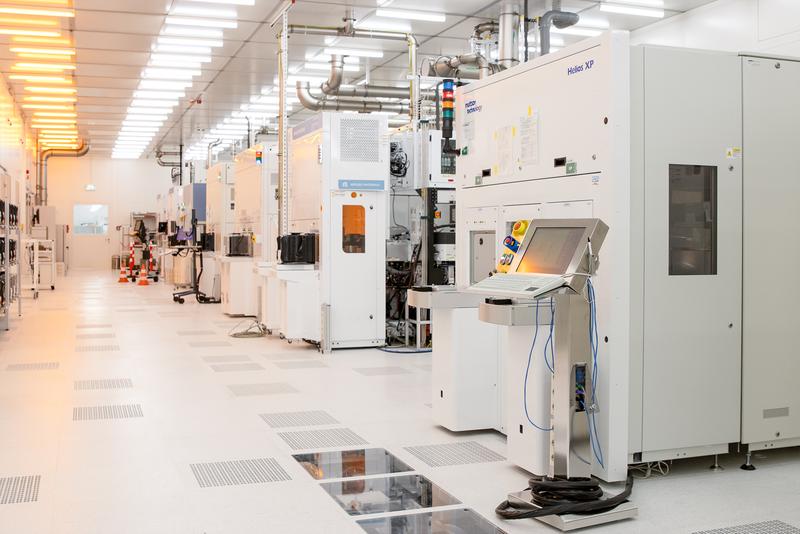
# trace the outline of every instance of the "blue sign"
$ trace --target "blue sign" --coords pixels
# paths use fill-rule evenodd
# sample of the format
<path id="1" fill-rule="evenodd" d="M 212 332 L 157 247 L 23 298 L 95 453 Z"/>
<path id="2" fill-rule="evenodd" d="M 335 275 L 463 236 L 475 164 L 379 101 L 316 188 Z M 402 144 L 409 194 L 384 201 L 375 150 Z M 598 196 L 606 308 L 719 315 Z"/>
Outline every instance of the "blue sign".
<path id="1" fill-rule="evenodd" d="M 340 190 L 384 190 L 385 186 L 382 180 L 340 180 L 338 182 L 338 186 Z"/>

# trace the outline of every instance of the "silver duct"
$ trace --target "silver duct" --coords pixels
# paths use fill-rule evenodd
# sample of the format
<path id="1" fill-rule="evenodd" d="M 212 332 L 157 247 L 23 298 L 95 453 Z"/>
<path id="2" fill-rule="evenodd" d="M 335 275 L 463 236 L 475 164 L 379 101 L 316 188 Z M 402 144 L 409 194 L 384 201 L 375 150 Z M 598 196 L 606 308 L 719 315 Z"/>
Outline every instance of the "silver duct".
<path id="1" fill-rule="evenodd" d="M 89 153 L 90 145 L 81 140 L 81 144 L 75 149 L 52 149 L 44 150 L 39 153 L 38 164 L 38 182 L 37 187 L 38 205 L 47 205 L 48 197 L 48 187 L 47 162 L 50 157 L 81 157 Z"/>
<path id="2" fill-rule="evenodd" d="M 337 99 L 325 100 L 324 96 L 318 97 L 312 94 L 309 82 L 297 82 L 296 86 L 298 99 L 304 107 L 313 111 L 345 111 L 370 112 L 388 112 L 400 114 L 409 113 L 410 109 L 409 105 L 401 103 L 391 103 L 365 99 L 357 100 L 347 100 Z"/>
<path id="3" fill-rule="evenodd" d="M 517 2 L 505 2 L 501 5 L 499 17 L 498 64 L 504 68 L 509 68 L 518 64 L 520 60 L 519 46 L 520 7 Z"/>
<path id="4" fill-rule="evenodd" d="M 470 53 L 457 56 L 444 56 L 429 64 L 429 70 L 432 75 L 439 77 L 473 79 L 484 78 L 501 70 L 498 64 L 489 63 L 487 59 L 481 55 L 476 53 Z M 463 69 L 462 66 L 473 66 L 478 69 Z"/>
<path id="5" fill-rule="evenodd" d="M 165 156 L 177 156 L 180 158 L 181 152 L 166 152 L 157 150 L 155 160 L 158 165 L 164 167 L 179 167 L 181 166 L 180 162 L 168 161 L 164 161 L 163 158 Z"/>
<path id="6" fill-rule="evenodd" d="M 385 98 L 410 99 L 409 87 L 378 86 L 365 84 L 356 86 L 342 86 L 344 64 L 343 57 L 338 55 L 333 55 L 331 58 L 331 68 L 329 79 L 320 85 L 319 89 L 324 95 L 339 97 L 364 98 Z M 426 91 L 425 96 L 433 97 L 434 95 L 432 91 Z"/>
<path id="7" fill-rule="evenodd" d="M 562 29 L 577 24 L 580 18 L 577 13 L 560 11 L 561 4 L 560 0 L 553 0 L 553 10 L 547 12 L 539 18 L 540 44 L 540 55 L 545 55 L 550 53 L 550 36 L 551 24 L 560 29 Z"/>
<path id="8" fill-rule="evenodd" d="M 212 148 L 221 144 L 222 140 L 219 138 L 214 141 L 208 144 L 207 150 L 206 169 L 210 168 L 212 156 Z"/>

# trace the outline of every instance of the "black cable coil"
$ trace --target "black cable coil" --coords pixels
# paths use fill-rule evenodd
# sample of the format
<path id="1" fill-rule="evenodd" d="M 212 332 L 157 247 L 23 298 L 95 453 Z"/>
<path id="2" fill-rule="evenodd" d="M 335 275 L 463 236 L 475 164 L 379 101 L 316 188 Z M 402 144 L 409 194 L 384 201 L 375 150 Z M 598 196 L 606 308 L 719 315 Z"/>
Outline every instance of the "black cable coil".
<path id="1" fill-rule="evenodd" d="M 596 478 L 582 478 L 570 479 L 543 477 L 534 477 L 529 480 L 529 487 L 532 496 L 530 504 L 513 502 L 506 500 L 499 504 L 495 511 L 498 516 L 509 520 L 541 517 L 551 515 L 600 513 L 608 511 L 627 501 L 632 492 L 633 482 L 633 477 L 629 474 L 623 492 L 603 500 L 604 493 Z"/>

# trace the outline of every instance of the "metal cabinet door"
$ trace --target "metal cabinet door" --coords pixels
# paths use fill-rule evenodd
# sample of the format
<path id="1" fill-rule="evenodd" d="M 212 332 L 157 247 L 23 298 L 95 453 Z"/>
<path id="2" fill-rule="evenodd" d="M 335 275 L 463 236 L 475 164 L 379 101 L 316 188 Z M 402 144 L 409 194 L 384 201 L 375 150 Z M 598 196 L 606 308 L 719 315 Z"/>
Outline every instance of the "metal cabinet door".
<path id="1" fill-rule="evenodd" d="M 800 161 L 796 155 L 800 142 L 800 108 L 797 104 L 800 85 L 800 62 L 746 57 L 742 61 L 743 78 L 744 250 L 743 317 L 742 442 L 750 444 L 793 439 L 796 446 L 800 437 L 800 397 L 797 392 L 797 379 L 800 369 L 796 337 L 800 329 L 800 315 L 797 310 L 800 288 L 796 282 L 797 268 L 800 263 L 800 247 L 797 240 L 797 229 L 800 225 Z"/>
<path id="2" fill-rule="evenodd" d="M 702 454 L 702 450 L 687 451 L 692 448 L 723 446 L 738 440 L 740 403 L 741 217 L 741 161 L 727 158 L 726 149 L 741 146 L 741 94 L 739 61 L 735 55 L 671 49 L 646 48 L 644 54 L 644 203 L 644 311 L 642 451 L 663 451 L 663 457 Z"/>

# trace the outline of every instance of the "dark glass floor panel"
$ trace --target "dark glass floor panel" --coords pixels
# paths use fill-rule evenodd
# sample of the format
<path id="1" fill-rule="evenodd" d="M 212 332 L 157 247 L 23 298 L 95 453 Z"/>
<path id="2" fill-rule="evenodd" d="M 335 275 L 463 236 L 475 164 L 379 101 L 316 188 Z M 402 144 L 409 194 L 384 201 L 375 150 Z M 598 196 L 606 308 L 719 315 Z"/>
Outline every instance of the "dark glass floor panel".
<path id="1" fill-rule="evenodd" d="M 358 449 L 343 451 L 332 451 L 298 454 L 293 456 L 316 480 L 357 477 L 382 474 L 388 474 L 413 471 L 409 466 L 383 448 L 372 448 L 370 449 Z"/>
<path id="2" fill-rule="evenodd" d="M 388 477 L 348 480 L 320 484 L 344 510 L 351 515 L 360 515 L 429 508 L 461 503 L 422 475 L 400 475 Z"/>
<path id="3" fill-rule="evenodd" d="M 505 532 L 471 510 L 467 509 L 456 509 L 458 510 L 435 511 L 383 518 L 358 520 L 358 525 L 366 532 L 370 534 L 505 534 Z"/>

